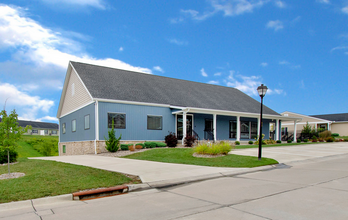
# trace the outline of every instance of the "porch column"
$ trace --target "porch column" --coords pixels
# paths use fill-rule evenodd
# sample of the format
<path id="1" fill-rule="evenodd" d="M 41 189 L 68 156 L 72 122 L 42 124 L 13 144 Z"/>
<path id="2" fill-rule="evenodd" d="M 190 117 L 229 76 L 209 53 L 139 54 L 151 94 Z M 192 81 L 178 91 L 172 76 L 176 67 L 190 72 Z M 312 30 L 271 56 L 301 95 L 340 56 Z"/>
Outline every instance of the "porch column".
<path id="1" fill-rule="evenodd" d="M 215 114 L 213 114 L 213 128 L 214 142 L 217 140 L 216 135 L 217 134 L 216 129 L 217 131 L 216 127 L 217 115 Z"/>
<path id="2" fill-rule="evenodd" d="M 294 124 L 294 136 L 293 141 L 296 142 L 297 140 L 296 136 L 297 130 L 297 122 L 295 119 Z"/>
<path id="3" fill-rule="evenodd" d="M 260 132 L 260 125 L 261 121 L 260 123 L 260 117 L 258 117 L 258 121 L 257 132 L 257 136 L 259 136 Z"/>
<path id="4" fill-rule="evenodd" d="M 237 128 L 236 135 L 237 133 L 236 140 L 239 141 L 240 141 L 240 116 L 237 116 Z"/>
<path id="5" fill-rule="evenodd" d="M 276 137 L 276 141 L 279 140 L 279 119 L 277 119 L 276 122 L 276 134 L 275 132 Z"/>
<path id="6" fill-rule="evenodd" d="M 183 135 L 182 144 L 184 144 L 184 140 L 186 136 L 187 132 L 187 123 L 186 125 L 187 118 L 187 114 L 184 110 L 183 115 Z"/>
<path id="7" fill-rule="evenodd" d="M 329 130 L 331 130 L 330 127 L 330 123 L 328 123 L 327 128 L 327 130 L 331 131 Z"/>

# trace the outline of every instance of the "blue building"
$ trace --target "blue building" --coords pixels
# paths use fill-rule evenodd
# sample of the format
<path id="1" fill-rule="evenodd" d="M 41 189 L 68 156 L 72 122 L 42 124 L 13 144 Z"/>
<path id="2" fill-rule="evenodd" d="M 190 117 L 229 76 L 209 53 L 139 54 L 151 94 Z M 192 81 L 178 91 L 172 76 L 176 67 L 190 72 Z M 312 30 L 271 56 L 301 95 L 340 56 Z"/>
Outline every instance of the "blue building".
<path id="1" fill-rule="evenodd" d="M 237 89 L 233 88 L 195 82 L 118 69 L 75 62 L 70 62 L 68 68 L 58 110 L 57 115 L 60 124 L 59 149 L 60 155 L 84 154 L 106 152 L 104 139 L 108 137 L 108 131 L 114 122 L 116 136 L 122 135 L 122 142 L 131 143 L 149 141 L 163 141 L 168 132 L 174 132 L 180 141 L 187 135 L 197 135 L 202 140 L 211 140 L 244 141 L 253 140 L 257 137 L 260 121 L 260 103 Z M 284 117 L 264 105 L 262 123 L 265 139 L 272 138 L 276 140 L 280 139 L 281 120 L 293 120 L 295 125 L 298 118 Z"/>

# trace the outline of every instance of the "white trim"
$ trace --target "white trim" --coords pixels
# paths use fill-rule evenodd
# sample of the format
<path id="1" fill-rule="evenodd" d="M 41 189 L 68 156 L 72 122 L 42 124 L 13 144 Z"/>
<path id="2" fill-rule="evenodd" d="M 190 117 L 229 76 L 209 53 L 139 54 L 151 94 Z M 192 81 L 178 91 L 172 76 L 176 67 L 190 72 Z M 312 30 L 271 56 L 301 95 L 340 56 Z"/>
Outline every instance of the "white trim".
<path id="1" fill-rule="evenodd" d="M 164 104 L 151 103 L 141 102 L 131 101 L 119 100 L 105 99 L 95 98 L 92 100 L 101 102 L 118 103 L 123 104 L 140 105 L 153 106 L 162 107 L 166 107 L 170 108 L 172 106 Z"/>
<path id="2" fill-rule="evenodd" d="M 304 117 L 313 118 L 311 119 L 319 120 L 325 122 L 331 122 L 328 120 L 323 119 L 310 116 L 296 113 L 291 112 L 287 111 L 284 112 L 280 114 L 282 114 L 286 113 L 298 115 Z"/>
<path id="3" fill-rule="evenodd" d="M 308 124 L 317 124 L 315 125 L 320 124 L 326 124 L 331 122 L 308 122 Z M 293 123 L 282 123 L 282 127 L 284 125 L 293 125 Z M 299 124 L 297 125 L 307 124 L 307 122 L 300 122 L 296 124 Z"/>
<path id="4" fill-rule="evenodd" d="M 60 116 L 58 119 L 62 119 L 61 118 L 66 116 L 83 108 L 93 103 L 96 103 L 93 101 L 90 102 L 76 109 L 65 114 Z"/>
<path id="5" fill-rule="evenodd" d="M 184 142 L 184 140 L 187 134 L 187 116 L 186 112 L 183 112 L 183 133 L 182 142 Z"/>
<path id="6" fill-rule="evenodd" d="M 275 124 L 276 130 L 276 134 L 275 132 L 276 137 L 276 141 L 280 140 L 279 139 L 279 119 L 276 120 L 276 126 Z"/>
<path id="7" fill-rule="evenodd" d="M 217 114 L 213 114 L 213 127 L 214 141 L 218 140 L 217 139 L 216 137 L 217 133 Z"/>
<path id="8" fill-rule="evenodd" d="M 332 124 L 346 123 L 348 123 L 348 121 L 333 121 Z"/>
<path id="9" fill-rule="evenodd" d="M 241 128 L 240 130 L 241 125 L 240 116 L 236 116 L 237 127 L 236 136 L 236 141 L 240 141 L 241 133 Z"/>
<path id="10" fill-rule="evenodd" d="M 99 140 L 99 104 L 97 100 L 95 103 L 95 133 L 96 131 L 95 138 L 97 140 Z"/>

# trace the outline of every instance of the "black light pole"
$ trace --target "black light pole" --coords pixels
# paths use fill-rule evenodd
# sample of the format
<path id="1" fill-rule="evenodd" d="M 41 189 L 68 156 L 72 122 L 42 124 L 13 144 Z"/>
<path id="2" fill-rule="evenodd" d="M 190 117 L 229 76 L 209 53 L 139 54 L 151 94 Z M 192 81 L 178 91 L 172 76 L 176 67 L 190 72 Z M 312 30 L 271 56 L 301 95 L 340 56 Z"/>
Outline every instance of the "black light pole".
<path id="1" fill-rule="evenodd" d="M 261 98 L 261 106 L 260 117 L 260 121 L 259 138 L 259 145 L 258 160 L 261 160 L 262 150 L 262 119 L 263 103 L 263 98 L 265 95 L 268 89 L 266 85 L 265 87 L 262 83 L 261 86 L 258 87 L 257 90 Z"/>

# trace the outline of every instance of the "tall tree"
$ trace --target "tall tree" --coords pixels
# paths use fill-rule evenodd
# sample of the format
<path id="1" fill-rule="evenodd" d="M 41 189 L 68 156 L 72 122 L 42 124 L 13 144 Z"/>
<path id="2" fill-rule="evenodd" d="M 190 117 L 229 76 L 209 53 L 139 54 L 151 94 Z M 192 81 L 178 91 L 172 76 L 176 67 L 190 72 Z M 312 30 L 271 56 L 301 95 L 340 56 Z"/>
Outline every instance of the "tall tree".
<path id="1" fill-rule="evenodd" d="M 4 148 L 7 152 L 8 160 L 8 172 L 10 175 L 10 149 L 14 149 L 17 145 L 17 141 L 21 139 L 22 134 L 26 132 L 26 131 L 31 127 L 27 126 L 24 128 L 20 127 L 18 123 L 18 115 L 14 109 L 9 116 L 6 111 L 7 110 L 2 110 L 0 113 L 0 118 L 2 119 L 0 123 L 0 147 Z"/>

